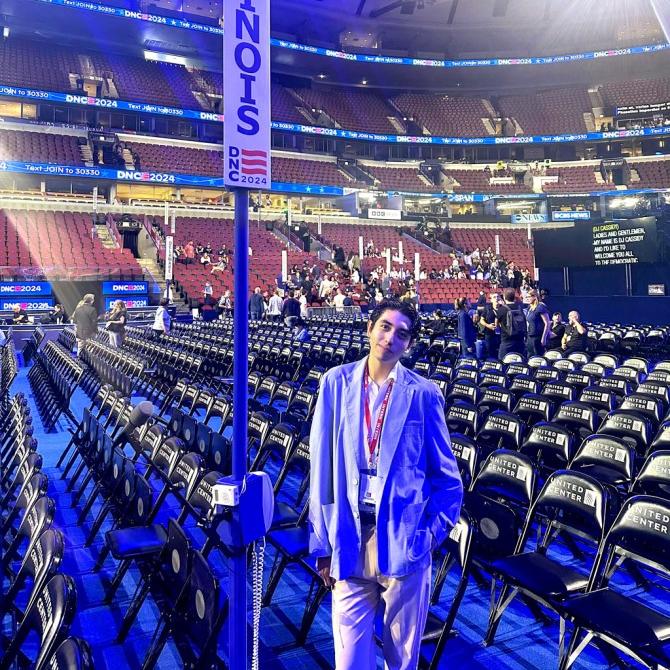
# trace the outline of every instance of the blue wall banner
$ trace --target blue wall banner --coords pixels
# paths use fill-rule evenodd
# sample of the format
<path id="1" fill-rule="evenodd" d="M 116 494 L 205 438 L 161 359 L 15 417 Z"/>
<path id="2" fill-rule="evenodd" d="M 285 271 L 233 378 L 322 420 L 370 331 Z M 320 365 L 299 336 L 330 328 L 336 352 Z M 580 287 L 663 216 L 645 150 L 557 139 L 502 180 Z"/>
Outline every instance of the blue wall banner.
<path id="1" fill-rule="evenodd" d="M 146 294 L 148 290 L 148 283 L 143 281 L 136 282 L 110 281 L 103 281 L 102 291 L 103 295 L 132 294 Z"/>
<path id="2" fill-rule="evenodd" d="M 564 221 L 585 220 L 589 220 L 591 217 L 591 212 L 587 210 L 563 211 L 558 210 L 556 211 L 552 211 L 552 221 Z"/>
<path id="3" fill-rule="evenodd" d="M 124 182 L 136 182 L 148 184 L 189 186 L 200 188 L 225 188 L 222 177 L 212 177 L 154 172 L 120 170 L 109 168 L 34 163 L 15 161 L 0 161 L 0 172 L 12 172 L 50 177 L 61 177 L 103 179 Z M 291 183 L 272 182 L 271 190 L 279 192 L 286 192 L 326 196 L 342 196 L 344 192 L 342 187 Z"/>
<path id="4" fill-rule="evenodd" d="M 111 309 L 113 303 L 120 299 L 124 302 L 127 308 L 136 307 L 148 307 L 148 299 L 146 296 L 142 296 L 127 298 L 124 296 L 117 296 L 115 297 L 105 297 L 105 310 L 108 311 Z"/>
<path id="5" fill-rule="evenodd" d="M 17 305 L 27 311 L 43 310 L 48 309 L 54 306 L 54 298 L 26 299 L 16 298 L 14 299 L 0 299 L 0 310 L 11 310 Z"/>
<path id="6" fill-rule="evenodd" d="M 580 142 L 625 139 L 637 137 L 659 137 L 670 136 L 670 126 L 601 132 L 570 133 L 557 135 L 538 135 L 499 137 L 495 136 L 476 137 L 420 136 L 381 134 L 334 128 L 330 128 L 279 121 L 271 121 L 270 126 L 271 130 L 352 140 L 402 144 L 421 144 L 451 146 L 478 146 L 532 144 L 557 144 Z M 219 123 L 223 123 L 224 115 L 203 111 L 175 108 L 147 103 L 139 103 L 120 100 L 38 90 L 0 84 L 0 97 L 25 99 L 35 102 L 55 102 L 100 108 L 151 114 Z"/>
<path id="7" fill-rule="evenodd" d="M 670 48 L 670 44 L 662 43 L 571 54 L 530 57 L 467 59 L 461 60 L 423 59 L 387 56 L 379 54 L 362 54 L 352 53 L 273 38 L 270 41 L 271 46 L 311 54 L 363 63 L 400 65 L 445 68 L 462 68 L 523 65 L 540 65 L 575 62 L 613 57 L 657 52 Z M 115 7 L 100 3 L 83 0 L 38 0 L 43 3 L 99 13 L 105 15 L 200 32 L 215 35 L 223 35 L 224 31 L 218 26 L 189 21 L 174 17 L 152 14 Z"/>
<path id="8" fill-rule="evenodd" d="M 10 296 L 15 299 L 19 296 L 49 296 L 53 293 L 49 282 L 0 282 L 0 296 Z"/>

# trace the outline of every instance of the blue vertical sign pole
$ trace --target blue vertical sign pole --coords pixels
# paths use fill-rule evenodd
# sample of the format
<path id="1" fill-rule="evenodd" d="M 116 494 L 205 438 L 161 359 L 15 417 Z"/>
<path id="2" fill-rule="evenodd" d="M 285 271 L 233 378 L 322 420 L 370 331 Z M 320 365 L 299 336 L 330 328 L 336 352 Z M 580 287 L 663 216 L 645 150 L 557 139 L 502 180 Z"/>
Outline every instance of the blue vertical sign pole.
<path id="1" fill-rule="evenodd" d="M 248 416 L 248 299 L 248 189 L 234 189 L 235 202 L 234 263 L 234 343 L 233 366 L 233 434 L 232 475 L 235 480 L 242 481 L 247 471 Z M 229 669 L 234 670 L 247 670 L 247 565 L 246 552 L 238 553 L 231 557 L 230 593 L 229 652 Z"/>
<path id="2" fill-rule="evenodd" d="M 270 122 L 270 0 L 226 0 L 223 4 L 224 31 L 223 50 L 224 92 L 224 182 L 235 194 L 234 303 L 233 439 L 232 473 L 234 480 L 243 481 L 247 473 L 248 397 L 248 266 L 249 232 L 248 203 L 250 190 L 271 189 Z M 247 570 L 246 551 L 238 551 L 230 559 L 229 669 L 247 670 Z"/>

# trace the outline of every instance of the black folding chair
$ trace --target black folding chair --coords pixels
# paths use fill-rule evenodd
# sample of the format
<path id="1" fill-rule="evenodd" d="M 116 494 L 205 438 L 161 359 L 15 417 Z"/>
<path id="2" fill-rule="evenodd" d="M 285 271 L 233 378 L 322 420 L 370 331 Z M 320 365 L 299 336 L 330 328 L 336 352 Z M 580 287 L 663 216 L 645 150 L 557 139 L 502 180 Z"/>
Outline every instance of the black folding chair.
<path id="1" fill-rule="evenodd" d="M 45 667 L 51 670 L 93 670 L 94 668 L 91 651 L 89 646 L 83 639 L 74 637 L 69 637 L 60 644 L 46 664 Z"/>
<path id="2" fill-rule="evenodd" d="M 635 496 L 626 501 L 604 540 L 590 576 L 586 593 L 568 599 L 561 605 L 561 649 L 566 641 L 566 621 L 572 622 L 573 628 L 569 643 L 559 660 L 559 670 L 568 670 L 591 641 L 599 640 L 631 657 L 646 667 L 655 669 L 670 666 L 670 655 L 667 644 L 670 639 L 670 614 L 660 605 L 668 600 L 658 602 L 650 591 L 670 579 L 670 536 L 666 519 L 670 519 L 670 502 L 654 496 Z M 644 590 L 622 592 L 616 580 L 612 579 L 622 558 L 654 573 L 655 577 Z"/>
<path id="3" fill-rule="evenodd" d="M 58 644 L 65 638 L 74 617 L 76 605 L 76 591 L 72 578 L 61 574 L 55 574 L 43 588 L 26 614 L 0 659 L 0 670 L 9 670 L 17 659 L 25 658 L 22 653 L 22 645 L 31 632 L 35 632 L 41 640 L 35 658 L 28 661 L 35 670 L 47 669 L 47 662 Z"/>
<path id="4" fill-rule="evenodd" d="M 564 470 L 560 470 L 550 475 L 530 509 L 513 555 L 495 560 L 492 565 L 492 597 L 485 643 L 492 644 L 502 616 L 517 594 L 533 600 L 555 612 L 558 604 L 571 594 L 586 589 L 590 572 L 606 529 L 608 497 L 605 488 L 596 480 L 588 476 Z M 566 558 L 566 552 L 573 545 L 560 542 L 567 534 L 592 546 L 591 554 Z M 501 582 L 502 587 L 494 599 L 496 582 Z"/>

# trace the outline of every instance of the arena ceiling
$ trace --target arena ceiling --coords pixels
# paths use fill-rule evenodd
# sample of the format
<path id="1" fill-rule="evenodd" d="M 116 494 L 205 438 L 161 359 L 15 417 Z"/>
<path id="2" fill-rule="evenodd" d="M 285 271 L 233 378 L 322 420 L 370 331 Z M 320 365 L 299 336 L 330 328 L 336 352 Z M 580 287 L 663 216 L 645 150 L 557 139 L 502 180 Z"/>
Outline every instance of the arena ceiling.
<path id="1" fill-rule="evenodd" d="M 272 0 L 272 36 L 296 42 L 347 51 L 427 58 L 521 57 L 561 54 L 663 42 L 665 37 L 649 0 Z M 670 53 L 599 60 L 577 64 L 499 68 L 445 69 L 354 63 L 277 48 L 272 53 L 274 73 L 318 79 L 324 82 L 399 88 L 430 88 L 495 92 L 504 89 L 596 82 L 620 77 L 665 75 L 670 67 Z M 93 49 L 140 53 L 146 48 L 185 56 L 198 66 L 219 71 L 221 40 L 216 36 L 56 6 L 37 0 L 0 0 L 0 20 L 16 34 Z M 216 25 L 222 9 L 222 0 L 97 0 L 105 4 L 157 14 L 182 17 Z"/>

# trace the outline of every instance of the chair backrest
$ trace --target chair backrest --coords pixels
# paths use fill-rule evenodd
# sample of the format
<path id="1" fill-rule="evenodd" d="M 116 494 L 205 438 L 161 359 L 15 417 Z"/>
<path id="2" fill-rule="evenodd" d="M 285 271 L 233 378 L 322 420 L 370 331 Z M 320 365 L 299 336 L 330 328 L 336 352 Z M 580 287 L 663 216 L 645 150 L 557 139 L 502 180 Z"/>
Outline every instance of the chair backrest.
<path id="1" fill-rule="evenodd" d="M 23 643 L 32 630 L 36 632 L 40 640 L 39 647 L 33 662 L 35 670 L 41 670 L 46 667 L 46 662 L 62 639 L 66 636 L 74 615 L 76 606 L 76 592 L 73 580 L 68 576 L 56 573 L 43 588 L 26 614 L 0 662 L 0 669 L 5 670 L 10 667 Z"/>
<path id="2" fill-rule="evenodd" d="M 617 367 L 619 363 L 618 359 L 615 355 L 611 354 L 604 353 L 600 353 L 593 357 L 593 362 L 603 365 L 606 369 L 613 370 Z"/>
<path id="3" fill-rule="evenodd" d="M 663 422 L 660 426 L 649 448 L 649 453 L 659 450 L 670 450 L 670 419 Z"/>
<path id="4" fill-rule="evenodd" d="M 188 509 L 198 520 L 205 521 L 211 519 L 214 510 L 213 497 L 213 488 L 223 476 L 220 472 L 212 470 L 206 473 L 199 481 L 192 494 L 188 499 Z"/>
<path id="5" fill-rule="evenodd" d="M 478 528 L 474 541 L 475 558 L 486 561 L 511 554 L 516 546 L 529 507 L 534 496 L 537 476 L 536 469 L 528 456 L 508 450 L 500 449 L 489 455 L 482 466 L 470 490 L 465 495 L 465 508 Z"/>
<path id="6" fill-rule="evenodd" d="M 171 518 L 168 520 L 167 539 L 162 551 L 159 570 L 162 590 L 169 603 L 174 606 L 182 593 L 187 582 L 191 567 L 192 552 L 191 543 L 181 525 Z"/>
<path id="7" fill-rule="evenodd" d="M 659 571 L 670 577 L 670 534 L 668 530 L 670 522 L 670 501 L 655 496 L 637 495 L 626 500 L 605 538 L 604 545 L 591 577 L 589 589 L 606 586 L 614 571 L 610 569 L 617 554 Z"/>
<path id="8" fill-rule="evenodd" d="M 176 436 L 172 436 L 159 443 L 151 457 L 151 460 L 154 466 L 163 473 L 165 477 L 170 477 L 173 470 L 179 461 L 184 451 L 184 444 L 182 440 Z"/>
<path id="9" fill-rule="evenodd" d="M 484 388 L 478 404 L 480 411 L 487 412 L 495 409 L 499 409 L 507 411 L 511 411 L 513 400 L 513 394 L 505 388 L 501 386 L 492 385 Z"/>
<path id="10" fill-rule="evenodd" d="M 632 487 L 632 493 L 651 495 L 657 496 L 665 499 L 670 500 L 670 450 L 660 450 L 652 453 L 648 456 L 636 477 Z"/>
<path id="11" fill-rule="evenodd" d="M 582 365 L 581 371 L 597 379 L 600 379 L 604 377 L 606 373 L 606 368 L 601 364 L 597 362 L 592 361 L 586 363 Z"/>
<path id="12" fill-rule="evenodd" d="M 48 660 L 44 667 L 50 670 L 93 670 L 94 666 L 91 651 L 89 646 L 83 639 L 75 637 L 69 637 L 62 642 Z"/>
<path id="13" fill-rule="evenodd" d="M 571 460 L 574 454 L 574 446 L 575 440 L 572 432 L 563 426 L 549 422 L 539 422 L 532 426 L 522 446 L 521 451 L 528 455 L 544 469 L 550 469 L 565 468 Z"/>
<path id="14" fill-rule="evenodd" d="M 663 413 L 663 407 L 661 401 L 648 395 L 634 393 L 625 397 L 620 405 L 619 409 L 639 415 L 649 420 L 653 426 L 657 426 L 661 421 Z"/>
<path id="15" fill-rule="evenodd" d="M 480 420 L 480 416 L 477 407 L 471 403 L 460 400 L 456 400 L 455 402 L 451 403 L 445 415 L 446 424 L 451 431 L 462 432 L 472 436 L 476 434 L 479 428 Z"/>
<path id="16" fill-rule="evenodd" d="M 533 369 L 532 376 L 537 380 L 543 383 L 554 382 L 552 381 L 559 382 L 563 375 L 561 371 L 553 367 L 541 365 Z"/>
<path id="17" fill-rule="evenodd" d="M 479 450 L 475 441 L 458 432 L 453 432 L 450 434 L 452 451 L 456 459 L 461 477 L 463 481 L 464 489 L 468 489 L 475 477 L 478 460 Z"/>
<path id="18" fill-rule="evenodd" d="M 550 400 L 539 394 L 526 393 L 521 396 L 514 408 L 514 412 L 528 423 L 537 421 L 538 419 L 544 421 L 550 421 L 554 408 L 554 403 Z"/>
<path id="19" fill-rule="evenodd" d="M 575 370 L 575 371 L 567 373 L 565 377 L 565 382 L 572 385 L 577 389 L 583 389 L 588 386 L 592 384 L 594 378 L 590 375 L 582 371 Z"/>
<path id="20" fill-rule="evenodd" d="M 599 479 L 598 471 L 604 470 L 617 473 L 626 488 L 630 486 L 634 475 L 635 459 L 635 450 L 633 446 L 627 443 L 623 439 L 607 435 L 594 434 L 586 438 L 578 450 L 570 465 L 571 469 L 579 470 L 590 466 L 589 472 Z"/>
<path id="21" fill-rule="evenodd" d="M 576 389 L 569 384 L 557 381 L 549 381 L 544 384 L 541 394 L 560 403 L 569 400 L 574 400 L 576 393 Z"/>
<path id="22" fill-rule="evenodd" d="M 616 405 L 616 396 L 611 390 L 603 388 L 599 386 L 586 386 L 581 392 L 579 396 L 579 401 L 587 404 L 594 408 L 600 413 L 606 413 L 613 410 Z"/>
<path id="23" fill-rule="evenodd" d="M 501 410 L 494 410 L 487 417 L 477 436 L 477 440 L 480 446 L 491 449 L 500 448 L 504 448 L 519 449 L 525 430 L 525 425 L 521 418 L 509 412 Z"/>
<path id="24" fill-rule="evenodd" d="M 597 429 L 598 418 L 596 410 L 588 404 L 578 401 L 568 401 L 561 403 L 552 421 L 573 430 L 582 435 L 593 433 Z"/>
<path id="25" fill-rule="evenodd" d="M 531 376 L 531 370 L 529 366 L 521 361 L 510 361 L 504 368 L 505 373 L 508 378 L 514 378 L 519 375 L 523 375 L 529 377 Z"/>
<path id="26" fill-rule="evenodd" d="M 227 598 L 222 601 L 221 588 L 207 561 L 199 551 L 192 551 L 191 568 L 184 602 L 179 606 L 181 624 L 179 629 L 195 647 L 195 656 L 205 662 L 209 655 L 216 653 L 216 641 L 227 610 Z"/>
<path id="27" fill-rule="evenodd" d="M 541 366 L 547 366 L 548 362 L 546 358 L 542 356 L 535 355 L 528 358 L 527 363 L 531 368 L 537 368 Z"/>
<path id="28" fill-rule="evenodd" d="M 453 401 L 459 399 L 475 404 L 478 402 L 480 391 L 476 383 L 470 380 L 462 379 L 458 379 L 453 382 L 450 390 L 447 396 L 447 401 Z"/>
<path id="29" fill-rule="evenodd" d="M 607 514 L 608 504 L 607 490 L 599 481 L 589 475 L 569 470 L 559 470 L 549 475 L 531 508 L 523 532 L 516 549 L 517 554 L 523 550 L 534 526 L 539 526 L 543 520 L 552 526 L 590 540 L 599 545 L 605 533 L 609 519 Z M 545 547 L 557 536 L 546 528 L 539 545 Z"/>
<path id="30" fill-rule="evenodd" d="M 24 577 L 30 575 L 32 579 L 32 594 L 24 610 L 29 609 L 37 595 L 49 579 L 58 571 L 63 557 L 64 549 L 63 535 L 53 528 L 45 528 L 24 557 L 17 578 L 22 573 Z"/>
<path id="31" fill-rule="evenodd" d="M 514 377 L 509 387 L 510 390 L 518 395 L 520 394 L 529 393 L 537 394 L 540 390 L 541 386 L 538 381 L 527 375 L 524 374 L 520 374 Z"/>
<path id="32" fill-rule="evenodd" d="M 651 427 L 648 421 L 641 416 L 620 410 L 614 410 L 608 413 L 598 430 L 599 433 L 617 436 L 634 445 L 640 455 L 644 454 L 645 450 L 651 439 Z"/>
<path id="33" fill-rule="evenodd" d="M 191 496 L 203 471 L 203 460 L 201 456 L 194 452 L 190 452 L 183 455 L 171 472 L 170 477 L 170 483 L 177 488 L 182 489 L 182 495 L 187 499 Z"/>
<path id="34" fill-rule="evenodd" d="M 506 388 L 508 384 L 508 377 L 499 370 L 490 369 L 481 371 L 479 378 L 479 384 L 481 387 L 490 386 L 497 386 Z"/>

